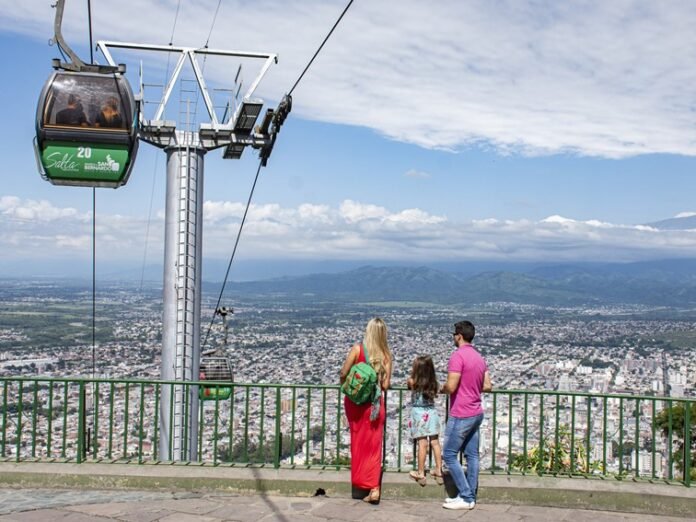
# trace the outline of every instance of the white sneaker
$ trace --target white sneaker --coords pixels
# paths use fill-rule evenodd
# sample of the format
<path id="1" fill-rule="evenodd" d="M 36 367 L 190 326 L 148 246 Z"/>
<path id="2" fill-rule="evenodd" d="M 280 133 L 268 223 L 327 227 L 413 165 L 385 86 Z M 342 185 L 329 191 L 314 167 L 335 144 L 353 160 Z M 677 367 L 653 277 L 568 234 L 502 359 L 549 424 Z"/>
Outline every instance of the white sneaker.
<path id="1" fill-rule="evenodd" d="M 472 510 L 475 506 L 475 502 L 468 502 L 459 496 L 455 498 L 447 498 L 442 506 L 443 508 L 453 510 Z"/>

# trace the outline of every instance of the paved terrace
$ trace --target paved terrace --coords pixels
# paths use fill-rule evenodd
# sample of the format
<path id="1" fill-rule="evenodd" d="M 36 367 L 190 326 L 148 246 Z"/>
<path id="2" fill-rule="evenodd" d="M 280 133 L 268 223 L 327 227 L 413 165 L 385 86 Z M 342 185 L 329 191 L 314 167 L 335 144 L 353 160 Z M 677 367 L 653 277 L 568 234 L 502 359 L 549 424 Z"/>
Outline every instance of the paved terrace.
<path id="1" fill-rule="evenodd" d="M 448 511 L 441 507 L 446 490 L 430 482 L 424 489 L 411 481 L 405 473 L 385 473 L 383 485 L 383 500 L 377 507 L 352 499 L 348 472 L 188 465 L 154 464 L 147 465 L 94 463 L 72 464 L 60 463 L 0 462 L 0 520 L 72 522 L 94 520 L 117 520 L 137 522 L 164 521 L 168 522 L 234 520 L 239 521 L 354 521 L 493 520 L 497 522 L 516 521 L 673 521 L 696 520 L 696 488 L 656 483 L 593 479 L 495 475 L 482 475 L 478 505 L 473 511 Z M 314 496 L 321 487 L 325 495 Z"/>
<path id="2" fill-rule="evenodd" d="M 327 496 L 303 498 L 278 496 L 263 494 L 241 496 L 221 493 L 79 490 L 2 489 L 0 493 L 0 521 L 44 522 L 49 521 L 78 522 L 88 521 L 169 522 L 204 521 L 283 522 L 358 521 L 421 522 L 429 520 L 452 520 L 509 522 L 518 521 L 550 522 L 554 521 L 595 522 L 644 521 L 675 521 L 684 522 L 683 518 L 589 510 L 487 503 L 482 501 L 473 511 L 449 511 L 441 508 L 441 502 L 429 499 L 413 500 L 383 500 L 379 506 L 367 505 L 358 500 Z"/>

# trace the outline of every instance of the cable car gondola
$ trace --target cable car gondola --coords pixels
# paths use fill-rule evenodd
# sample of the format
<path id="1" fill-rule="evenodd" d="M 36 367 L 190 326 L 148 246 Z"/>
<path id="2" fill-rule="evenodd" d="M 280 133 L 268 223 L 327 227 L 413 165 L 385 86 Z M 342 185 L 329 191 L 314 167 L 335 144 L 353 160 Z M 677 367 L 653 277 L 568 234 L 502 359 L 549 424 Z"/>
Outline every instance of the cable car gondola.
<path id="1" fill-rule="evenodd" d="M 56 185 L 107 187 L 116 188 L 126 183 L 136 156 L 138 144 L 137 130 L 138 110 L 130 85 L 120 71 L 105 72 L 90 72 L 59 70 L 53 73 L 44 86 L 37 106 L 35 148 L 40 171 L 44 178 Z"/>
<path id="2" fill-rule="evenodd" d="M 199 377 L 201 381 L 233 382 L 233 375 L 230 361 L 227 357 L 223 356 L 221 350 L 211 350 L 203 354 L 200 364 L 200 373 Z M 199 387 L 199 396 L 200 400 L 226 400 L 230 398 L 232 391 L 232 387 L 217 384 L 203 385 Z"/>

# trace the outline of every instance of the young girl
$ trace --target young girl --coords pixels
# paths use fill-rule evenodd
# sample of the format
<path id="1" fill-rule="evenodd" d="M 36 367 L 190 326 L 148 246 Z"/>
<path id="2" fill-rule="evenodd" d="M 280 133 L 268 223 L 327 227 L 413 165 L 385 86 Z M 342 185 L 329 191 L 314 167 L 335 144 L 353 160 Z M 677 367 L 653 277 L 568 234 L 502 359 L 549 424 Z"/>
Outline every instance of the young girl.
<path id="1" fill-rule="evenodd" d="M 439 441 L 439 435 L 440 419 L 436 409 L 434 401 L 439 389 L 433 362 L 431 356 L 417 356 L 413 363 L 412 372 L 407 381 L 407 386 L 412 392 L 412 406 L 409 424 L 412 438 L 418 442 L 418 470 L 409 472 L 410 477 L 422 486 L 426 486 L 425 463 L 429 440 L 435 459 L 435 469 L 430 472 L 438 484 L 443 484 L 441 449 Z"/>

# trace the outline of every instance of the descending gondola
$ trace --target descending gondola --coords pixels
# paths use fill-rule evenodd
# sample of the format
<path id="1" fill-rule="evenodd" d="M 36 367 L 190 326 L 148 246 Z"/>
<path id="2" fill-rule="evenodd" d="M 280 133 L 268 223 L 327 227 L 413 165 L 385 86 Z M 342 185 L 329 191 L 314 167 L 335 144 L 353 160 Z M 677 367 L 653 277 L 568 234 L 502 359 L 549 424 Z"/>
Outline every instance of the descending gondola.
<path id="1" fill-rule="evenodd" d="M 37 107 L 35 148 L 39 170 L 44 178 L 56 185 L 107 187 L 116 188 L 126 183 L 134 163 L 138 146 L 138 133 L 139 109 L 130 86 L 124 75 L 126 66 L 111 67 L 84 63 L 64 42 L 60 29 L 63 14 L 64 0 L 60 0 L 56 5 L 55 40 L 59 46 L 72 60 L 67 64 L 54 59 L 54 71 L 47 81 L 41 93 Z"/>
<path id="2" fill-rule="evenodd" d="M 231 384 L 225 385 L 220 383 L 232 383 L 234 379 L 229 358 L 224 356 L 220 350 L 211 350 L 203 354 L 200 365 L 200 372 L 199 379 L 202 381 L 214 381 L 219 384 L 202 385 L 199 389 L 199 398 L 202 400 L 227 400 L 231 396 L 232 390 Z"/>

